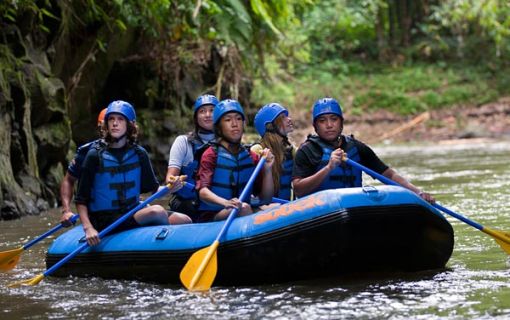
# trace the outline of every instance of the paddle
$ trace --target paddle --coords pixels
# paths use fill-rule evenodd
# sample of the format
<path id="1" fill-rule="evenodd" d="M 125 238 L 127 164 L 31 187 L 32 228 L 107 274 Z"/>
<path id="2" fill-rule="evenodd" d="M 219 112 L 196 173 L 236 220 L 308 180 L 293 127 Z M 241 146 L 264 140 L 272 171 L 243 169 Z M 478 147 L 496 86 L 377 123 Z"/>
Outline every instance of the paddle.
<path id="1" fill-rule="evenodd" d="M 209 246 L 199 250 L 192 255 L 181 271 L 180 276 L 181 282 L 189 291 L 205 291 L 209 290 L 215 278 L 217 271 L 217 250 L 220 240 L 223 236 L 238 213 L 238 208 L 234 208 L 231 212 L 219 233 L 212 244 Z M 239 198 L 243 202 L 249 196 L 249 192 L 266 159 L 264 155 L 258 163 L 250 178 L 244 188 Z"/>
<path id="2" fill-rule="evenodd" d="M 0 271 L 5 272 L 13 269 L 17 264 L 20 258 L 20 255 L 26 250 L 40 241 L 64 227 L 61 223 L 54 227 L 43 234 L 32 240 L 27 243 L 21 247 L 16 249 L 0 252 Z M 80 216 L 76 214 L 71 217 L 70 221 L 74 224 L 79 217 Z"/>
<path id="3" fill-rule="evenodd" d="M 38 275 L 31 279 L 25 280 L 20 281 L 9 284 L 8 287 L 18 287 L 22 285 L 35 285 L 39 283 L 44 278 L 50 275 L 55 271 L 89 246 L 90 245 L 86 242 L 80 246 L 43 273 Z M 100 232 L 98 236 L 101 239 L 107 234 L 114 229 L 131 216 L 143 208 L 155 199 L 160 197 L 167 193 L 171 185 L 170 183 L 152 195 L 144 201 L 140 203 L 134 208 L 122 216 L 114 222 L 109 226 Z"/>
<path id="4" fill-rule="evenodd" d="M 499 231 L 485 227 L 476 222 L 473 221 L 440 205 L 436 203 L 431 204 L 431 205 L 457 219 L 462 221 L 475 228 L 493 237 L 506 253 L 510 255 L 510 233 Z M 381 175 L 370 169 L 354 161 L 347 158 L 342 159 L 348 164 L 361 170 L 373 177 L 377 179 L 386 184 L 400 186 L 398 183 Z"/>
<path id="5" fill-rule="evenodd" d="M 284 204 L 290 202 L 289 200 L 282 199 L 280 198 L 272 197 L 271 202 L 276 203 Z M 184 182 L 184 187 L 191 190 L 195 188 L 195 185 L 191 183 L 187 182 Z"/>

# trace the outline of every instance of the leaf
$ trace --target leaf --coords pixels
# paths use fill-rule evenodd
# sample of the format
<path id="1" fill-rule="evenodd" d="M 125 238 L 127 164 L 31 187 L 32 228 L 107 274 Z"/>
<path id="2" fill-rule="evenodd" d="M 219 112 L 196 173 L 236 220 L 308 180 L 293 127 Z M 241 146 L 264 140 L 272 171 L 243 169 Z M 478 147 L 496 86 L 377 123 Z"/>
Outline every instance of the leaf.
<path id="1" fill-rule="evenodd" d="M 258 15 L 262 17 L 264 22 L 269 26 L 274 33 L 280 36 L 284 35 L 273 25 L 272 19 L 268 13 L 262 1 L 260 0 L 252 0 L 250 1 L 252 9 L 257 15 Z"/>
<path id="2" fill-rule="evenodd" d="M 42 8 L 41 11 L 43 14 L 44 15 L 48 17 L 52 18 L 56 20 L 59 20 L 59 18 L 54 15 L 50 12 L 44 8 Z"/>
<path id="3" fill-rule="evenodd" d="M 230 8 L 234 9 L 233 16 L 238 19 L 239 19 L 243 22 L 251 25 L 252 23 L 251 18 L 245 7 L 241 1 L 237 0 L 226 0 L 226 2 L 228 2 Z"/>
<path id="4" fill-rule="evenodd" d="M 122 20 L 118 19 L 116 19 L 115 22 L 117 26 L 118 26 L 120 30 L 125 31 L 127 30 L 127 27 Z"/>

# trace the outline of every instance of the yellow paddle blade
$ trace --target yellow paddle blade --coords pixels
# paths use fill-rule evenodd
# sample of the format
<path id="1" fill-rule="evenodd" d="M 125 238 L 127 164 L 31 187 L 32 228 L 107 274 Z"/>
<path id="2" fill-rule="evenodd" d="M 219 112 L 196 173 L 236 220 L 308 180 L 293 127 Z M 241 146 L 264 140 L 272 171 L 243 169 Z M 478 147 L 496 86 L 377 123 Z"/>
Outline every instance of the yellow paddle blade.
<path id="1" fill-rule="evenodd" d="M 44 277 L 44 274 L 40 274 L 35 277 L 31 279 L 14 282 L 8 285 L 8 287 L 12 288 L 16 288 L 25 285 L 29 285 L 31 286 L 36 285 L 40 282 L 41 282 Z"/>
<path id="2" fill-rule="evenodd" d="M 182 270 L 181 269 L 180 277 L 182 284 L 190 291 L 205 291 L 209 290 L 213 283 L 217 272 L 217 255 L 216 253 L 219 242 L 215 241 L 211 246 L 203 248 L 192 255 Z"/>
<path id="3" fill-rule="evenodd" d="M 507 254 L 510 254 L 510 233 L 506 232 L 499 231 L 485 227 L 484 227 L 482 231 L 487 234 L 491 235 Z"/>
<path id="4" fill-rule="evenodd" d="M 4 272 L 12 270 L 17 264 L 20 258 L 21 253 L 25 250 L 21 247 L 16 249 L 0 252 L 0 271 Z"/>

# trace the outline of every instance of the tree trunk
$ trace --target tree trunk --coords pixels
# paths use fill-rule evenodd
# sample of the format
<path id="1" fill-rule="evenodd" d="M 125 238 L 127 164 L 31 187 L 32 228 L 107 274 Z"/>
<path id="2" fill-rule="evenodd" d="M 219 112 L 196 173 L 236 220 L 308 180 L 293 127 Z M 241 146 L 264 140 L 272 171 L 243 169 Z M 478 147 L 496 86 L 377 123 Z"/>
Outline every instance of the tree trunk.
<path id="1" fill-rule="evenodd" d="M 375 28 L 376 35 L 377 39 L 378 57 L 379 61 L 383 61 L 386 57 L 385 50 L 386 52 L 386 45 L 384 29 L 385 20 L 384 19 L 384 14 L 382 6 L 378 6 L 377 10 Z"/>

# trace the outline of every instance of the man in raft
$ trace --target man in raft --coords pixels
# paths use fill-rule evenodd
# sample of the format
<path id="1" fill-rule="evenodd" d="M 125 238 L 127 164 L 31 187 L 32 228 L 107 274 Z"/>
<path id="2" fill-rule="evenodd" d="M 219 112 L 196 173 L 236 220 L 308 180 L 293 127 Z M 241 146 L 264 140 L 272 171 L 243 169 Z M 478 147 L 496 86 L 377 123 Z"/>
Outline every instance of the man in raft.
<path id="1" fill-rule="evenodd" d="M 362 171 L 344 163 L 342 159 L 346 157 L 361 164 L 412 191 L 428 202 L 436 201 L 430 194 L 422 191 L 380 160 L 373 150 L 361 141 L 355 139 L 352 135 L 348 136 L 342 134 L 344 117 L 340 105 L 335 99 L 327 97 L 317 100 L 312 107 L 313 126 L 317 135 L 310 135 L 304 143 L 299 147 L 294 161 L 293 174 L 293 185 L 295 194 L 300 197 L 322 190 L 339 188 L 362 187 Z"/>
<path id="2" fill-rule="evenodd" d="M 71 209 L 71 203 L 74 191 L 74 186 L 81 176 L 81 167 L 84 159 L 90 148 L 101 142 L 101 138 L 100 138 L 83 145 L 77 148 L 75 155 L 73 159 L 68 166 L 65 176 L 60 185 L 60 195 L 62 206 L 61 215 L 61 222 L 63 226 L 68 227 L 72 225 L 71 220 L 70 220 L 74 215 Z M 100 136 L 101 134 L 101 130 L 107 108 L 104 108 L 99 114 L 97 120 L 97 129 Z"/>

